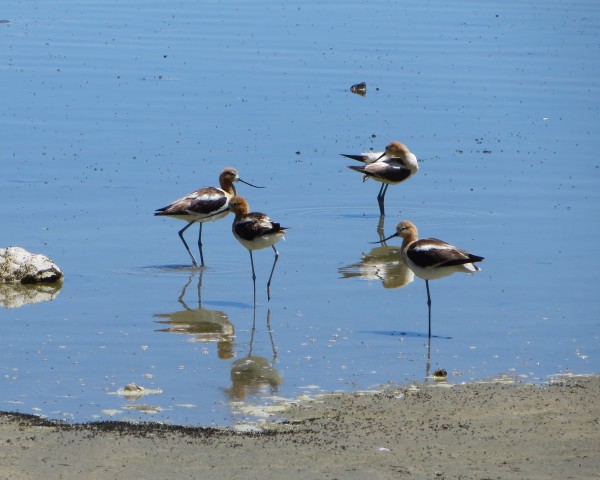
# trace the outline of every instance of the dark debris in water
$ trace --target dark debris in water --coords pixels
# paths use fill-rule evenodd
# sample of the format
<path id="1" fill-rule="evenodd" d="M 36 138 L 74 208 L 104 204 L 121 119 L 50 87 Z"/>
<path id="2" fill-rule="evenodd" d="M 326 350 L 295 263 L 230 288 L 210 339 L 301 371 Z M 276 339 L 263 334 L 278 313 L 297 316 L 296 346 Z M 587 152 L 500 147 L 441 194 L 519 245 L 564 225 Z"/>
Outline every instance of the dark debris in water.
<path id="1" fill-rule="evenodd" d="M 350 89 L 352 93 L 358 94 L 362 96 L 366 95 L 367 89 L 367 87 L 366 82 L 362 82 L 357 84 L 352 85 Z"/>

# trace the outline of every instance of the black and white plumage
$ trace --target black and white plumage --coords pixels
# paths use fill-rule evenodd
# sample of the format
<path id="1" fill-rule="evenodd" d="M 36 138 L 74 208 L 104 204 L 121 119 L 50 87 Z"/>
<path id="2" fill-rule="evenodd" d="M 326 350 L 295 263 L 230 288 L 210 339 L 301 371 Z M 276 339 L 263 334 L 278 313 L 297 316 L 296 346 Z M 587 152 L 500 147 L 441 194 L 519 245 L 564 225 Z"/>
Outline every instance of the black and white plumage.
<path id="1" fill-rule="evenodd" d="M 195 223 L 199 223 L 199 231 L 198 244 L 202 266 L 204 266 L 204 261 L 202 247 L 202 223 L 211 222 L 225 217 L 229 212 L 228 206 L 230 199 L 236 195 L 235 182 L 241 182 L 256 188 L 260 188 L 241 179 L 235 168 L 224 168 L 219 177 L 220 188 L 212 187 L 203 187 L 177 200 L 166 206 L 155 211 L 154 216 L 165 216 L 182 220 L 189 222 L 178 233 L 192 261 L 194 267 L 199 266 L 183 236 L 184 232 Z"/>
<path id="2" fill-rule="evenodd" d="M 229 202 L 229 210 L 235 214 L 235 218 L 232 226 L 232 230 L 235 237 L 249 252 L 251 260 L 253 284 L 254 284 L 254 301 L 256 304 L 256 278 L 253 261 L 253 250 L 257 250 L 269 247 L 272 247 L 275 254 L 274 262 L 271 271 L 267 284 L 267 288 L 268 300 L 270 300 L 270 287 L 272 278 L 279 254 L 274 245 L 286 235 L 286 227 L 282 227 L 279 223 L 274 222 L 265 214 L 258 212 L 250 212 L 250 208 L 248 203 L 243 197 L 235 196 Z"/>
<path id="3" fill-rule="evenodd" d="M 457 272 L 474 273 L 481 269 L 474 263 L 481 262 L 485 258 L 467 252 L 439 239 L 434 238 L 418 239 L 418 231 L 415 225 L 409 221 L 402 221 L 397 226 L 396 231 L 397 232 L 381 241 L 385 241 L 397 236 L 403 239 L 401 250 L 404 258 L 410 269 L 419 277 L 425 280 L 426 284 L 429 312 L 429 333 L 431 337 L 431 300 L 429 288 L 429 280 L 439 279 Z"/>
<path id="4" fill-rule="evenodd" d="M 409 150 L 407 146 L 399 142 L 395 141 L 387 145 L 384 152 L 366 152 L 359 155 L 355 155 L 341 154 L 344 156 L 366 164 L 362 166 L 348 166 L 348 168 L 363 174 L 363 182 L 370 178 L 382 183 L 380 190 L 377 197 L 381 215 L 385 216 L 384 199 L 389 185 L 394 185 L 405 181 L 417 172 L 419 168 L 416 156 Z"/>
<path id="5" fill-rule="evenodd" d="M 380 152 L 364 152 L 360 154 L 339 154 L 345 157 L 358 161 L 362 163 L 367 164 L 373 163 L 380 160 L 385 160 L 390 158 L 386 156 L 386 151 Z"/>

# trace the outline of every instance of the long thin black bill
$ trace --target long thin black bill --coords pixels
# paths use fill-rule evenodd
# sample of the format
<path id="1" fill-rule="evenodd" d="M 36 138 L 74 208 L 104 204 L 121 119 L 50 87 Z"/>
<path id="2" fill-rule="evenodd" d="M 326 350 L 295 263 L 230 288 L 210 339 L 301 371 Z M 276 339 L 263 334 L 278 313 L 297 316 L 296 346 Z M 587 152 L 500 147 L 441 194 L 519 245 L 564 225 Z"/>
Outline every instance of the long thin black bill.
<path id="1" fill-rule="evenodd" d="M 379 244 L 384 242 L 390 239 L 399 236 L 397 235 L 399 234 L 395 233 L 390 236 L 386 238 L 379 241 L 373 242 L 368 242 L 371 244 Z"/>
<path id="2" fill-rule="evenodd" d="M 239 178 L 238 177 L 238 181 L 239 181 L 252 187 L 257 188 L 267 188 L 262 186 L 257 186 L 243 180 Z"/>

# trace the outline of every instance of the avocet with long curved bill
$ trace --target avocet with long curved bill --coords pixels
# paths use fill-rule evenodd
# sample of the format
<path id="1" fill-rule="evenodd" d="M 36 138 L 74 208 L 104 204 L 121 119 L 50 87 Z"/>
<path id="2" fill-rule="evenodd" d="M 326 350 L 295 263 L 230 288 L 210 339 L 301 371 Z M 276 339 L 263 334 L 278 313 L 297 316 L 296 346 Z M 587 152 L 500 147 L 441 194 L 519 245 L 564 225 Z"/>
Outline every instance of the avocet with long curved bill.
<path id="1" fill-rule="evenodd" d="M 441 240 L 434 238 L 418 239 L 418 231 L 415 225 L 409 221 L 403 221 L 398 224 L 394 234 L 377 243 L 381 243 L 397 236 L 403 239 L 401 248 L 403 257 L 411 270 L 419 277 L 425 280 L 426 284 L 429 313 L 429 336 L 431 336 L 431 300 L 428 280 L 438 279 L 457 272 L 474 273 L 480 270 L 475 262 L 481 262 L 485 258 L 467 252 Z"/>
<path id="2" fill-rule="evenodd" d="M 232 230 L 235 237 L 249 252 L 251 260 L 252 274 L 254 289 L 254 304 L 256 304 L 256 276 L 253 261 L 253 250 L 258 250 L 271 246 L 275 254 L 273 265 L 271 271 L 267 284 L 267 290 L 268 300 L 270 300 L 270 287 L 276 263 L 280 255 L 274 245 L 286 235 L 286 227 L 282 227 L 279 223 L 273 222 L 268 215 L 258 212 L 250 212 L 250 208 L 248 202 L 242 197 L 236 196 L 229 201 L 229 209 L 236 215 L 232 226 Z"/>
<path id="3" fill-rule="evenodd" d="M 360 155 L 342 155 L 356 160 L 366 164 L 363 166 L 347 166 L 351 169 L 359 172 L 363 174 L 363 182 L 370 178 L 382 183 L 377 198 L 381 216 L 385 216 L 385 209 L 384 205 L 385 195 L 389 186 L 403 182 L 415 174 L 419 168 L 416 156 L 409 150 L 407 146 L 399 142 L 395 141 L 387 145 L 384 152 L 372 153 L 364 153 Z"/>
<path id="4" fill-rule="evenodd" d="M 256 188 L 265 188 L 253 185 L 241 179 L 235 168 L 224 168 L 219 177 L 220 188 L 212 187 L 203 187 L 177 200 L 166 206 L 155 211 L 154 216 L 165 216 L 182 220 L 189 222 L 178 233 L 192 261 L 194 267 L 198 266 L 196 260 L 183 236 L 184 232 L 195 223 L 199 223 L 199 231 L 198 244 L 201 262 L 201 266 L 205 266 L 202 248 L 202 223 L 214 221 L 224 217 L 229 213 L 229 200 L 236 195 L 235 182 L 241 182 Z"/>

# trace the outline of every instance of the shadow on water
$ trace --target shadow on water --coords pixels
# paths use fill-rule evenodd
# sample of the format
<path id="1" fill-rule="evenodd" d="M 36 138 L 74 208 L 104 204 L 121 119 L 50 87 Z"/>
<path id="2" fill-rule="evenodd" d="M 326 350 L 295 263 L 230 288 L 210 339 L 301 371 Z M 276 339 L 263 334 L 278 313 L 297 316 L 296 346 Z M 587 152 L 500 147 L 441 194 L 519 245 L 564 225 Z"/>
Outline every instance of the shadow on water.
<path id="1" fill-rule="evenodd" d="M 430 336 L 426 333 L 418 332 L 397 331 L 393 330 L 383 331 L 375 331 L 357 331 L 357 333 L 376 335 L 388 336 L 408 338 L 427 338 Z M 454 337 L 445 336 L 431 335 L 431 338 L 445 340 L 450 340 Z"/>
<path id="2" fill-rule="evenodd" d="M 182 265 L 176 264 L 172 265 L 167 265 L 151 266 L 143 267 L 149 269 L 156 269 L 160 271 L 190 271 L 192 272 L 201 271 L 207 267 L 195 267 L 191 265 L 187 264 L 188 265 L 180 264 Z"/>

